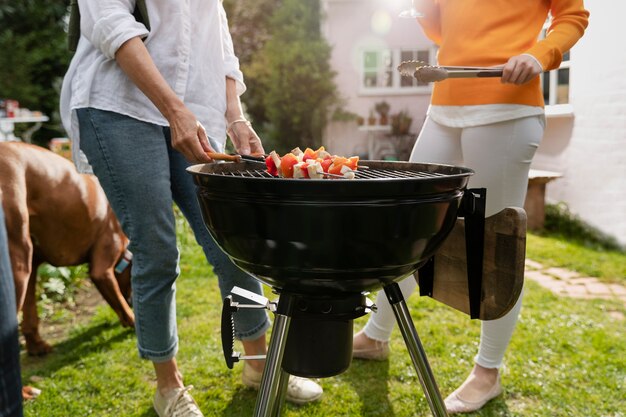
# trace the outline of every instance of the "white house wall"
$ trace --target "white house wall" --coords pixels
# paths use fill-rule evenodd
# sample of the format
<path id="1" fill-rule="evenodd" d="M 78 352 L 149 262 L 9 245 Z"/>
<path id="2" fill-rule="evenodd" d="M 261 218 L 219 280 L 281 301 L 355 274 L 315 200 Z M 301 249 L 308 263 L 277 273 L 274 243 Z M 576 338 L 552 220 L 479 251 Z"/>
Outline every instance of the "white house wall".
<path id="1" fill-rule="evenodd" d="M 590 23 L 585 35 L 571 51 L 570 96 L 573 112 L 571 117 L 548 117 L 546 133 L 533 164 L 535 168 L 563 172 L 562 178 L 548 184 L 546 198 L 552 202 L 565 202 L 571 211 L 587 222 L 626 245 L 626 47 L 624 42 L 626 35 L 623 18 L 626 13 L 626 2 L 620 1 L 587 0 L 584 5 L 590 12 Z"/>
<path id="2" fill-rule="evenodd" d="M 385 100 L 391 105 L 390 113 L 395 113 L 402 110 L 408 110 L 413 118 L 412 132 L 418 133 L 425 116 L 430 97 L 429 93 L 405 95 L 391 94 L 373 95 L 360 92 L 361 71 L 359 63 L 360 57 L 359 53 L 363 48 L 380 45 L 387 45 L 393 48 L 429 48 L 432 44 L 423 34 L 419 25 L 415 20 L 398 18 L 399 12 L 410 5 L 410 0 L 321 0 L 324 17 L 321 29 L 332 48 L 331 66 L 337 73 L 335 80 L 341 95 L 346 101 L 345 106 L 346 110 L 367 118 L 375 103 Z M 356 122 L 331 122 L 324 135 L 324 145 L 334 153 L 351 154 L 355 151 L 363 150 L 367 134 L 357 130 Z"/>

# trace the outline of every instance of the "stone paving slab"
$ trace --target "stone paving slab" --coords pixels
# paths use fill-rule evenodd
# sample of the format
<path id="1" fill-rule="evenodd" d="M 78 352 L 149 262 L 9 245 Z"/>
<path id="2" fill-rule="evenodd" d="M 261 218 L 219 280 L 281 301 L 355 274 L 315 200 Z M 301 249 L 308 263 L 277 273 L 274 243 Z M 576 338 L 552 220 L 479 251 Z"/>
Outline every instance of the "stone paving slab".
<path id="1" fill-rule="evenodd" d="M 550 267 L 546 271 L 548 274 L 553 275 L 561 279 L 566 280 L 574 279 L 579 277 L 580 275 L 576 272 L 561 268 Z"/>
<path id="2" fill-rule="evenodd" d="M 525 278 L 532 280 L 557 295 L 583 299 L 613 299 L 620 300 L 626 307 L 626 286 L 616 284 L 604 283 L 594 277 L 587 277 L 563 268 L 547 268 L 538 262 L 527 259 L 525 263 L 526 269 L 525 274 Z M 622 320 L 625 318 L 623 313 L 615 311 L 610 312 L 611 316 Z"/>
<path id="3" fill-rule="evenodd" d="M 610 284 L 608 285 L 611 290 L 613 294 L 620 296 L 621 295 L 626 295 L 626 287 L 616 284 Z"/>

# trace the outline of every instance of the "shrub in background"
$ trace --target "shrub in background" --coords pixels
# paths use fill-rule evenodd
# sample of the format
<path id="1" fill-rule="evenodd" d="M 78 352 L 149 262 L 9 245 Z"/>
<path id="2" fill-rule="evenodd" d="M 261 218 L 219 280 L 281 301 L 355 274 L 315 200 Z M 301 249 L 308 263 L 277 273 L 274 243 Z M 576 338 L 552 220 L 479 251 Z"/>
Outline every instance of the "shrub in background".
<path id="1" fill-rule="evenodd" d="M 596 228 L 584 222 L 577 216 L 570 212 L 569 208 L 564 202 L 556 204 L 547 204 L 545 210 L 546 215 L 544 227 L 546 231 L 574 241 L 586 247 L 598 250 L 607 250 L 623 252 L 626 250 L 616 239 L 602 232 Z"/>
<path id="2" fill-rule="evenodd" d="M 33 135 L 33 140 L 40 144 L 46 144 L 49 139 L 60 136 L 65 136 L 58 114 L 60 83 L 70 61 L 70 54 L 67 49 L 65 23 L 69 1 L 65 0 L 22 0 L 24 1 L 0 2 L 0 97 L 18 100 L 21 107 L 44 112 L 51 120 Z M 15 130 L 19 137 L 20 130 L 30 127 L 18 125 Z"/>

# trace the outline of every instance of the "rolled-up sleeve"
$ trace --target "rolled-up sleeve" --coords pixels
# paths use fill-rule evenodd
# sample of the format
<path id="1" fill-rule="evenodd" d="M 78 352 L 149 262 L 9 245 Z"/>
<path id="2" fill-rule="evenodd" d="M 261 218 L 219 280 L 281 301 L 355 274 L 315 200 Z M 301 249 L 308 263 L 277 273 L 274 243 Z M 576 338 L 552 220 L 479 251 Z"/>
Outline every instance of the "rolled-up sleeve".
<path id="1" fill-rule="evenodd" d="M 527 53 L 535 57 L 541 64 L 544 70 L 551 70 L 559 67 L 563 57 L 563 53 L 569 50 L 583 35 L 585 30 L 588 25 L 589 13 L 584 7 L 582 0 L 553 0 L 551 6 L 552 23 L 548 29 L 546 38 L 536 44 Z"/>
<path id="2" fill-rule="evenodd" d="M 79 0 L 81 34 L 107 57 L 113 59 L 118 49 L 127 41 L 135 37 L 139 37 L 144 38 L 148 36 L 149 32 L 145 26 L 137 21 L 132 14 L 135 4 L 135 0 Z"/>
<path id="3" fill-rule="evenodd" d="M 227 17 L 221 1 L 219 3 L 219 9 L 222 33 L 222 43 L 224 59 L 224 68 L 226 76 L 235 80 L 236 82 L 237 94 L 240 95 L 246 91 L 246 86 L 244 82 L 244 78 L 239 66 L 239 61 L 235 54 L 232 39 L 229 28 Z"/>

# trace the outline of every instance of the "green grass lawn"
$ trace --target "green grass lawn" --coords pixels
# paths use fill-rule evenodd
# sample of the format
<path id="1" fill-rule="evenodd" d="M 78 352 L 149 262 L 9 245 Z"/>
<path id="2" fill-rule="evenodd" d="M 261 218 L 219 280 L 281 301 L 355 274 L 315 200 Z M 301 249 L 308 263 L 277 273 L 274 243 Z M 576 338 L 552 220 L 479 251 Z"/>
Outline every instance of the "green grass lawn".
<path id="1" fill-rule="evenodd" d="M 578 243 L 554 236 L 544 236 L 529 234 L 527 238 L 527 257 L 541 263 L 545 266 L 557 266 L 574 270 L 584 276 L 598 277 L 601 281 L 616 283 L 626 286 L 626 253 L 613 250 L 595 250 Z"/>
<path id="2" fill-rule="evenodd" d="M 626 313 L 624 305 L 617 301 L 584 301 L 557 297 L 532 282 L 527 282 L 524 306 L 519 324 L 506 357 L 507 368 L 502 378 L 506 392 L 474 416 L 539 416 L 622 417 L 626 415 L 626 341 L 625 322 L 608 314 L 610 310 Z M 57 342 L 53 354 L 40 358 L 22 357 L 24 381 L 43 389 L 39 398 L 26 404 L 25 415 L 29 417 L 70 416 L 131 416 L 154 417 L 151 401 L 155 386 L 151 364 L 138 358 L 133 331 L 122 328 L 109 306 L 102 306 L 87 324 L 73 328 L 68 337 Z M 224 363 L 221 351 L 219 323 L 221 300 L 216 280 L 200 251 L 187 235 L 182 236 L 182 271 L 177 291 L 180 344 L 178 360 L 187 384 L 194 384 L 193 394 L 206 416 L 251 416 L 257 394 L 240 383 L 241 362 L 230 371 Z M 321 402 L 311 405 L 286 407 L 283 415 L 292 417 L 317 416 L 427 416 L 431 415 L 416 375 L 397 328 L 392 339 L 392 354 L 389 361 L 381 362 L 354 361 L 349 370 L 340 376 L 319 380 L 326 392 Z M 409 307 L 442 394 L 447 395 L 463 381 L 471 367 L 479 339 L 480 323 L 437 302 L 414 294 L 409 300 Z M 354 323 L 358 329 L 366 322 L 365 316 Z"/>

